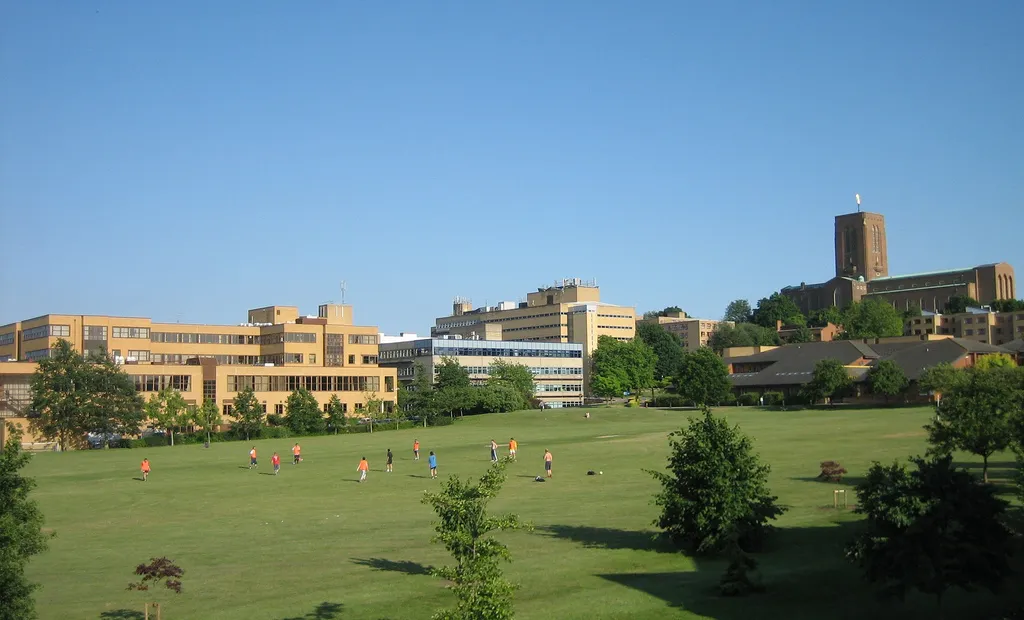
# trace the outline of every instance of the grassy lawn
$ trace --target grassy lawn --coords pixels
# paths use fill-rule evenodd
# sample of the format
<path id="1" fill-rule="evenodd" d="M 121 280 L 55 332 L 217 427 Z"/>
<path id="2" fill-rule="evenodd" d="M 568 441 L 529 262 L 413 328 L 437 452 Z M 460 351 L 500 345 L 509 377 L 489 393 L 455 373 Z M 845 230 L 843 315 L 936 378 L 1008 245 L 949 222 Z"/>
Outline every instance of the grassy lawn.
<path id="1" fill-rule="evenodd" d="M 819 460 L 841 460 L 854 484 L 872 460 L 888 461 L 924 451 L 925 409 L 824 412 L 765 412 L 748 409 L 724 410 L 754 441 L 764 461 L 772 465 L 772 489 L 789 508 L 770 549 L 758 556 L 768 592 L 746 599 L 721 599 L 714 589 L 725 565 L 719 560 L 696 560 L 660 548 L 650 539 L 655 481 L 641 469 L 665 467 L 666 433 L 683 425 L 687 412 L 631 409 L 594 409 L 589 421 L 578 411 L 540 411 L 469 418 L 452 427 L 302 439 L 304 463 L 291 466 L 291 440 L 259 440 L 260 470 L 248 470 L 248 444 L 40 454 L 26 472 L 40 483 L 35 495 L 56 535 L 49 551 L 30 562 L 30 577 L 44 586 L 36 596 L 41 618 L 133 618 L 145 599 L 165 601 L 164 619 L 422 619 L 454 600 L 427 568 L 448 561 L 444 550 L 430 543 L 432 510 L 419 502 L 423 492 L 439 484 L 428 477 L 426 453 L 437 451 L 440 475 L 476 475 L 488 467 L 490 438 L 504 445 L 512 435 L 520 442 L 520 456 L 492 510 L 517 512 L 535 525 L 535 532 L 504 535 L 515 556 L 506 573 L 523 587 L 517 595 L 517 618 L 554 620 L 605 618 L 910 618 L 934 616 L 934 601 L 914 596 L 903 605 L 879 603 L 842 556 L 854 514 L 831 509 L 834 485 L 814 481 Z M 184 594 L 130 592 L 125 589 L 137 564 L 166 554 L 186 570 Z M 976 618 L 1006 602 L 980 594 L 948 597 L 945 617 Z M 555 478 L 543 485 L 532 480 L 543 471 L 543 449 L 553 451 Z M 1009 476 L 1011 457 L 993 457 L 995 479 Z M 357 484 L 356 465 L 365 454 L 372 468 L 366 484 Z M 140 459 L 149 457 L 154 469 L 147 483 L 136 480 Z M 384 473 L 384 451 L 389 447 L 397 454 L 393 474 Z M 282 457 L 282 474 L 271 477 L 270 456 L 275 449 Z M 411 460 L 414 437 L 422 443 L 422 460 Z M 603 470 L 602 476 L 585 476 L 587 469 Z"/>

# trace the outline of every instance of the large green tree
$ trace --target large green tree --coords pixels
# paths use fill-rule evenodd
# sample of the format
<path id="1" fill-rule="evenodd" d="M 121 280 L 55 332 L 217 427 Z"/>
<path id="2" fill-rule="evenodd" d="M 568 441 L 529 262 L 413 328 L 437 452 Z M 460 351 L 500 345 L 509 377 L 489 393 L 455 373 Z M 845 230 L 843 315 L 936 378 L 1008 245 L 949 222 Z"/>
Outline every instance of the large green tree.
<path id="1" fill-rule="evenodd" d="M 749 302 L 745 299 L 736 299 L 729 303 L 726 308 L 723 318 L 724 321 L 730 321 L 738 324 L 749 322 L 752 316 L 752 311 Z"/>
<path id="2" fill-rule="evenodd" d="M 535 377 L 528 367 L 522 364 L 508 362 L 498 358 L 489 366 L 488 386 L 504 386 L 512 389 L 520 395 L 524 407 L 529 407 L 535 392 Z"/>
<path id="3" fill-rule="evenodd" d="M 853 303 L 844 310 L 842 318 L 843 332 L 842 337 L 850 339 L 873 338 L 902 336 L 904 332 L 904 320 L 901 314 L 890 305 L 881 301 L 870 299 Z"/>
<path id="4" fill-rule="evenodd" d="M 31 430 L 47 441 L 56 440 L 61 450 L 82 445 L 87 433 L 109 433 L 137 434 L 143 417 L 143 402 L 137 393 L 133 381 L 108 358 L 97 356 L 86 359 L 74 350 L 66 340 L 60 339 L 53 347 L 50 357 L 40 361 L 31 381 L 32 409 L 36 416 L 30 419 Z"/>
<path id="5" fill-rule="evenodd" d="M 712 350 L 706 347 L 701 347 L 694 351 L 686 353 L 674 373 L 677 393 L 683 398 L 699 406 L 715 405 L 726 401 L 731 391 L 731 386 L 726 365 Z"/>
<path id="6" fill-rule="evenodd" d="M 706 407 L 702 416 L 691 418 L 687 427 L 669 434 L 670 452 L 666 471 L 649 471 L 662 487 L 653 502 L 662 510 L 655 522 L 673 542 L 695 553 L 708 553 L 721 550 L 734 542 L 747 551 L 756 550 L 771 527 L 769 523 L 785 511 L 768 489 L 767 482 L 770 466 L 761 463 L 749 439 L 736 427 L 731 427 L 724 418 L 714 416 Z"/>
<path id="7" fill-rule="evenodd" d="M 196 410 L 194 417 L 197 426 L 203 429 L 206 435 L 208 444 L 211 439 L 211 434 L 216 427 L 220 426 L 223 422 L 221 412 L 215 401 L 211 399 L 205 399 L 201 407 Z"/>
<path id="8" fill-rule="evenodd" d="M 1016 299 L 1002 299 L 993 301 L 990 306 L 994 312 L 1013 312 L 1024 311 L 1024 300 Z"/>
<path id="9" fill-rule="evenodd" d="M 247 441 L 252 437 L 258 435 L 263 427 L 266 413 L 262 405 L 258 402 L 252 389 L 247 387 L 237 393 L 233 401 L 231 415 L 234 419 L 233 428 L 238 434 L 244 435 Z"/>
<path id="10" fill-rule="evenodd" d="M 891 360 L 882 360 L 868 371 L 868 382 L 872 393 L 884 396 L 887 403 L 890 397 L 900 394 L 908 387 L 909 382 L 904 372 L 900 366 Z"/>
<path id="11" fill-rule="evenodd" d="M 326 414 L 326 425 L 327 429 L 335 434 L 338 434 L 338 429 L 347 425 L 347 420 L 344 409 L 344 405 L 336 394 L 332 394 L 327 405 Z M 401 395 L 402 388 L 400 388 L 399 395 Z"/>
<path id="12" fill-rule="evenodd" d="M 966 312 L 968 307 L 981 307 L 979 301 L 967 295 L 953 295 L 946 303 L 943 308 L 943 313 L 948 314 L 956 314 Z"/>
<path id="13" fill-rule="evenodd" d="M 471 384 L 468 371 L 455 359 L 448 357 L 442 357 L 441 362 L 436 368 L 435 386 L 437 390 L 469 388 Z"/>
<path id="14" fill-rule="evenodd" d="M 876 462 L 870 469 L 864 482 L 857 486 L 857 512 L 866 515 L 864 530 L 847 546 L 847 557 L 861 568 L 869 581 L 880 585 L 885 594 L 903 599 L 911 589 L 935 596 L 941 608 L 943 595 L 951 588 L 971 590 L 978 585 L 994 591 L 1010 572 L 1011 534 L 1002 521 L 1007 503 L 997 497 L 992 487 L 978 484 L 968 472 L 953 468 L 951 456 L 928 460 L 917 458 L 911 459 L 917 470 L 909 472 L 899 463 L 883 466 Z"/>
<path id="15" fill-rule="evenodd" d="M 21 450 L 22 434 L 20 428 L 8 423 L 8 437 L 0 452 L 0 620 L 30 620 L 37 617 L 32 593 L 38 587 L 29 581 L 26 571 L 27 563 L 31 557 L 46 550 L 48 536 L 42 532 L 43 516 L 36 502 L 28 497 L 36 482 L 21 473 L 32 457 Z"/>
<path id="16" fill-rule="evenodd" d="M 835 306 L 829 306 L 829 307 L 816 310 L 811 313 L 808 319 L 808 325 L 814 327 L 824 327 L 829 324 L 838 325 L 842 324 L 842 312 Z"/>
<path id="17" fill-rule="evenodd" d="M 996 367 L 986 370 L 973 368 L 961 370 L 965 377 L 944 394 L 936 409 L 936 415 L 932 422 L 925 427 L 931 447 L 929 452 L 942 455 L 950 454 L 955 450 L 961 450 L 983 457 L 983 479 L 988 482 L 988 460 L 991 455 L 1009 447 L 1012 439 L 1011 434 L 1015 421 L 1024 414 L 1024 369 Z"/>
<path id="18" fill-rule="evenodd" d="M 735 347 L 770 346 L 775 346 L 780 344 L 778 333 L 774 327 L 769 328 L 751 323 L 740 323 L 734 326 L 724 323 L 718 323 L 710 338 L 708 346 L 718 353 L 722 353 L 726 348 Z"/>
<path id="19" fill-rule="evenodd" d="M 770 297 L 759 300 L 756 308 L 752 314 L 752 322 L 767 328 L 775 329 L 778 321 L 782 321 L 784 325 L 806 325 L 806 320 L 799 308 L 792 299 L 779 293 L 773 293 Z"/>
<path id="20" fill-rule="evenodd" d="M 186 402 L 179 391 L 169 387 L 164 387 L 159 392 L 152 394 L 145 406 L 145 413 L 150 422 L 154 427 L 168 432 L 170 439 L 170 445 L 174 446 L 174 430 L 188 425 L 191 416 Z"/>
<path id="21" fill-rule="evenodd" d="M 326 426 L 323 413 L 317 400 L 306 388 L 301 388 L 292 392 L 287 399 L 285 407 L 286 417 L 286 424 L 291 431 L 298 435 L 309 435 L 322 433 Z"/>
<path id="22" fill-rule="evenodd" d="M 921 374 L 918 380 L 918 385 L 922 390 L 934 392 L 938 394 L 942 394 L 953 388 L 956 384 L 965 378 L 966 374 L 955 368 L 949 364 L 945 363 L 926 368 Z"/>
<path id="23" fill-rule="evenodd" d="M 434 522 L 435 534 L 431 541 L 441 543 L 453 558 L 455 564 L 432 570 L 433 574 L 452 583 L 451 589 L 458 601 L 455 608 L 441 611 L 434 615 L 435 620 L 510 620 L 514 617 L 513 594 L 516 586 L 504 578 L 499 562 L 512 560 L 507 546 L 492 536 L 494 532 L 520 529 L 523 525 L 516 514 L 488 515 L 487 505 L 499 492 L 506 478 L 507 459 L 493 464 L 475 484 L 453 475 L 444 482 L 440 491 L 426 494 L 422 501 L 433 508 L 438 520 Z"/>
<path id="24" fill-rule="evenodd" d="M 805 394 L 811 402 L 815 402 L 836 396 L 842 396 L 851 385 L 852 381 L 846 369 L 840 361 L 829 358 L 818 361 L 815 365 L 811 381 L 804 388 Z"/>
<path id="25" fill-rule="evenodd" d="M 636 335 L 652 349 L 656 357 L 654 372 L 654 378 L 659 381 L 663 380 L 673 374 L 681 361 L 684 351 L 677 336 L 667 331 L 662 325 L 656 323 L 638 322 L 636 328 Z"/>
<path id="26" fill-rule="evenodd" d="M 592 356 L 591 388 L 594 393 L 603 396 L 617 396 L 625 392 L 636 394 L 653 385 L 656 358 L 652 349 L 640 339 L 623 342 L 608 336 L 599 336 L 598 345 Z"/>

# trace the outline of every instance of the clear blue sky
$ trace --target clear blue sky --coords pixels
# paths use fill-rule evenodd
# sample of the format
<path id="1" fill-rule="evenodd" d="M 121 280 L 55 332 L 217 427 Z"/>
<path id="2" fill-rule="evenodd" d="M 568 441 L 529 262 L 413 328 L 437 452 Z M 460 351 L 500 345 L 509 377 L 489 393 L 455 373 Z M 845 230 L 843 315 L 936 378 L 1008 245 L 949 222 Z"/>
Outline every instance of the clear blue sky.
<path id="1" fill-rule="evenodd" d="M 315 314 L 317 303 L 339 298 L 338 281 L 346 280 L 357 323 L 423 333 L 459 294 L 478 304 L 519 299 L 528 291 L 562 277 L 597 278 L 605 301 L 651 309 L 676 304 L 699 316 L 718 317 L 730 299 L 763 297 L 784 285 L 828 279 L 833 271 L 832 216 L 855 209 L 853 194 L 862 193 L 865 209 L 886 214 L 891 271 L 902 273 L 1008 261 L 1024 283 L 1024 6 L 1020 0 L 863 2 L 548 2 L 256 2 L 2 2 L 0 8 L 0 324 L 50 312 L 145 315 L 163 321 L 239 323 L 248 308 L 280 302 Z"/>

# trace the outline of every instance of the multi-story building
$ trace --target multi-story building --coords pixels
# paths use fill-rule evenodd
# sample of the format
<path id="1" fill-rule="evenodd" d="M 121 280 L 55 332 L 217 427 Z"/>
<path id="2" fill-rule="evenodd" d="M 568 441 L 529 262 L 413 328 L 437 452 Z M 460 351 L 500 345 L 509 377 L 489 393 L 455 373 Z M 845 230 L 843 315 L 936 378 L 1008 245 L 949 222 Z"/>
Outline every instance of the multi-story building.
<path id="1" fill-rule="evenodd" d="M 965 313 L 945 314 L 923 311 L 921 316 L 905 319 L 905 335 L 926 335 L 930 334 L 943 335 L 1000 346 L 1024 338 L 1024 311 L 1004 312 L 994 312 L 988 308 L 968 308 Z"/>
<path id="2" fill-rule="evenodd" d="M 685 312 L 669 311 L 662 316 L 658 316 L 646 319 L 638 319 L 636 323 L 656 323 L 662 326 L 665 330 L 678 336 L 684 349 L 693 350 L 708 345 L 709 340 L 717 326 L 722 323 L 734 326 L 734 322 L 688 317 Z"/>
<path id="3" fill-rule="evenodd" d="M 150 318 L 51 314 L 0 327 L 0 417 L 20 417 L 28 407 L 29 381 L 39 360 L 47 358 L 58 339 L 66 340 L 79 352 L 109 354 L 133 379 L 144 396 L 168 386 L 179 390 L 188 404 L 197 405 L 212 398 L 228 416 L 237 392 L 249 386 L 268 413 L 282 414 L 288 394 L 301 387 L 309 390 L 323 406 L 336 393 L 348 414 L 360 411 L 369 396 L 375 395 L 389 411 L 396 404 L 396 370 L 378 365 L 378 330 L 372 326 L 354 326 L 351 305 L 321 304 L 318 316 L 300 316 L 296 306 L 271 306 L 248 311 L 248 322 L 238 325 L 206 325 L 153 322 Z"/>
<path id="4" fill-rule="evenodd" d="M 452 315 L 437 318 L 431 332 L 432 337 L 452 335 L 493 340 L 581 344 L 583 359 L 583 384 L 588 390 L 590 358 L 597 346 L 598 336 L 608 336 L 627 342 L 635 336 L 636 308 L 601 302 L 599 289 L 595 282 L 585 282 L 578 279 L 567 279 L 529 293 L 525 301 L 518 302 L 504 301 L 495 306 L 486 306 L 474 309 L 470 301 L 463 298 L 455 298 Z"/>
<path id="5" fill-rule="evenodd" d="M 988 264 L 974 267 L 891 276 L 889 270 L 884 216 L 874 213 L 859 212 L 835 216 L 835 277 L 825 282 L 784 287 L 781 292 L 795 302 L 805 314 L 832 306 L 841 307 L 862 299 L 875 299 L 883 301 L 902 311 L 914 306 L 930 311 L 940 311 L 952 296 L 965 295 L 985 303 L 1000 299 L 1013 299 L 1016 295 L 1014 269 L 1007 263 Z"/>
<path id="6" fill-rule="evenodd" d="M 396 368 L 399 382 L 406 385 L 413 382 L 421 370 L 433 380 L 444 357 L 452 359 L 468 370 L 472 384 L 485 384 L 489 376 L 491 364 L 499 360 L 526 366 L 534 376 L 535 396 L 544 407 L 553 408 L 579 406 L 583 405 L 583 345 L 576 343 L 527 342 L 465 339 L 457 336 L 446 336 L 380 344 L 380 366 Z"/>

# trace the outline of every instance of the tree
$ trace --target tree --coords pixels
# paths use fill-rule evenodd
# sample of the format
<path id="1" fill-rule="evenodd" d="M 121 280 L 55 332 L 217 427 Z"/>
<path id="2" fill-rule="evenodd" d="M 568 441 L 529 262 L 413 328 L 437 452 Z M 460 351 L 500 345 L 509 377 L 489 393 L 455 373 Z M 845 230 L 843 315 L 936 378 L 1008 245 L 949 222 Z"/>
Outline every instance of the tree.
<path id="1" fill-rule="evenodd" d="M 366 415 L 369 420 L 369 429 L 372 434 L 374 421 L 381 419 L 384 412 L 383 407 L 383 400 L 379 398 L 375 392 L 371 392 L 367 393 L 364 393 L 365 405 L 364 404 Z"/>
<path id="2" fill-rule="evenodd" d="M 194 419 L 197 425 L 205 431 L 208 444 L 211 439 L 211 433 L 215 427 L 221 425 L 223 421 L 220 410 L 214 400 L 210 399 L 206 399 L 198 410 L 196 410 Z"/>
<path id="3" fill-rule="evenodd" d="M 918 380 L 919 387 L 923 390 L 934 392 L 940 394 L 944 393 L 951 389 L 966 376 L 961 370 L 955 368 L 949 364 L 945 363 L 927 368 L 921 375 Z"/>
<path id="4" fill-rule="evenodd" d="M 458 361 L 452 358 L 442 356 L 440 365 L 435 368 L 436 372 L 436 379 L 435 384 L 437 390 L 442 390 L 448 388 L 468 388 L 471 384 L 468 371 L 460 365 Z"/>
<path id="5" fill-rule="evenodd" d="M 915 590 L 935 596 L 941 609 L 943 594 L 952 587 L 969 590 L 978 585 L 994 591 L 1010 570 L 1009 562 L 1011 534 L 1001 520 L 1007 504 L 996 496 L 993 487 L 978 485 L 969 473 L 953 468 L 951 456 L 930 459 L 912 458 L 916 471 L 909 472 L 899 463 L 883 466 L 876 462 L 869 471 L 865 481 L 857 487 L 857 512 L 866 515 L 866 528 L 847 546 L 847 558 L 861 568 L 869 582 L 880 584 L 885 594 L 903 599 L 908 591 Z"/>
<path id="6" fill-rule="evenodd" d="M 1016 299 L 1002 299 L 993 301 L 990 306 L 994 312 L 1013 312 L 1024 311 L 1024 300 Z"/>
<path id="7" fill-rule="evenodd" d="M 661 324 L 640 322 L 636 326 L 636 335 L 652 349 L 656 357 L 656 361 L 654 369 L 654 378 L 660 381 L 673 374 L 681 361 L 683 356 L 683 349 L 677 336 L 668 332 Z"/>
<path id="8" fill-rule="evenodd" d="M 685 315 L 681 308 L 677 306 L 669 306 L 662 310 L 658 311 L 648 311 L 643 314 L 643 319 L 649 320 L 661 317 L 666 317 L 672 314 Z"/>
<path id="9" fill-rule="evenodd" d="M 774 346 L 781 344 L 775 327 L 767 328 L 751 323 L 741 323 L 734 326 L 724 323 L 718 323 L 709 340 L 709 347 L 717 353 L 721 354 L 726 348 L 735 347 Z"/>
<path id="10" fill-rule="evenodd" d="M 842 312 L 835 306 L 829 306 L 829 307 L 816 310 L 811 313 L 808 319 L 808 325 L 812 327 L 824 327 L 829 324 L 838 325 L 842 324 Z"/>
<path id="11" fill-rule="evenodd" d="M 625 392 L 638 393 L 654 384 L 654 371 L 656 359 L 653 350 L 639 338 L 625 343 L 608 336 L 599 336 L 598 345 L 592 356 L 591 388 L 596 394 L 606 396 L 617 396 Z"/>
<path id="12" fill-rule="evenodd" d="M 26 573 L 26 567 L 30 558 L 46 550 L 48 536 L 42 533 L 43 516 L 36 502 L 28 497 L 35 485 L 35 481 L 22 475 L 21 470 L 29 463 L 31 456 L 21 450 L 22 434 L 20 426 L 7 423 L 8 437 L 0 453 L 0 620 L 29 620 L 37 617 L 32 593 L 38 586 L 29 582 Z"/>
<path id="13" fill-rule="evenodd" d="M 56 440 L 61 450 L 82 444 L 87 433 L 94 432 L 106 435 L 117 432 L 128 434 L 138 433 L 142 415 L 143 404 L 135 389 L 133 381 L 107 358 L 92 357 L 87 360 L 76 352 L 66 340 L 61 339 L 54 345 L 49 358 L 40 360 L 31 380 L 32 410 L 37 416 L 30 419 L 30 428 L 46 441 Z"/>
<path id="14" fill-rule="evenodd" d="M 728 304 L 723 317 L 723 321 L 730 321 L 738 324 L 749 322 L 751 319 L 752 313 L 750 305 L 748 301 L 744 299 L 736 299 Z"/>
<path id="15" fill-rule="evenodd" d="M 654 523 L 665 532 L 674 543 L 696 553 L 708 553 L 721 550 L 733 541 L 746 551 L 756 550 L 771 527 L 769 523 L 784 512 L 768 489 L 766 481 L 771 467 L 760 463 L 749 439 L 737 427 L 730 427 L 724 418 L 715 417 L 706 406 L 701 417 L 690 418 L 687 427 L 669 434 L 670 453 L 666 472 L 649 471 L 662 486 L 653 503 L 661 507 L 661 514 Z"/>
<path id="16" fill-rule="evenodd" d="M 710 348 L 702 347 L 694 351 L 686 353 L 675 371 L 675 376 L 677 393 L 683 398 L 699 406 L 709 406 L 724 402 L 731 392 L 731 383 L 728 376 L 728 369 L 722 360 Z"/>
<path id="17" fill-rule="evenodd" d="M 868 382 L 873 394 L 883 395 L 888 403 L 890 397 L 901 393 L 908 387 L 909 382 L 904 372 L 900 366 L 891 360 L 882 360 L 868 371 Z"/>
<path id="18" fill-rule="evenodd" d="M 472 408 L 483 413 L 499 413 L 520 410 L 528 407 L 528 401 L 524 400 L 521 393 L 511 386 L 498 384 L 472 388 L 471 392 L 476 396 L 476 400 Z"/>
<path id="19" fill-rule="evenodd" d="M 812 402 L 829 398 L 837 395 L 841 395 L 852 385 L 852 381 L 846 369 L 840 361 L 829 358 L 820 360 L 816 363 L 811 380 L 805 387 L 805 393 Z"/>
<path id="20" fill-rule="evenodd" d="M 170 437 L 170 445 L 174 446 L 174 430 L 188 424 L 189 415 L 187 403 L 178 391 L 169 387 L 164 387 L 157 393 L 152 394 L 145 406 L 145 412 L 154 427 L 167 431 Z"/>
<path id="21" fill-rule="evenodd" d="M 842 337 L 848 339 L 874 338 L 902 336 L 904 332 L 904 320 L 901 314 L 890 305 L 881 301 L 868 299 L 863 301 L 853 303 L 844 310 L 842 318 L 842 323 L 844 330 Z"/>
<path id="22" fill-rule="evenodd" d="M 287 399 L 285 407 L 286 417 L 286 424 L 291 431 L 298 435 L 308 435 L 322 433 L 325 429 L 325 421 L 318 402 L 312 394 L 304 388 L 300 388 L 291 393 Z"/>
<path id="23" fill-rule="evenodd" d="M 506 460 L 492 464 L 476 485 L 452 475 L 443 484 L 441 492 L 425 494 L 422 502 L 432 507 L 438 518 L 434 525 L 436 534 L 431 541 L 441 543 L 454 559 L 454 565 L 432 570 L 434 575 L 452 582 L 451 589 L 458 600 L 456 608 L 442 611 L 434 615 L 435 620 L 475 620 L 483 618 L 498 620 L 509 620 L 514 617 L 513 598 L 515 586 L 504 578 L 499 564 L 499 560 L 510 561 L 511 555 L 508 548 L 489 534 L 493 532 L 524 528 L 517 515 L 488 516 L 487 505 L 499 492 L 506 478 L 505 469 L 510 461 Z"/>
<path id="24" fill-rule="evenodd" d="M 142 578 L 137 582 L 129 583 L 127 590 L 149 591 L 151 587 L 158 587 L 161 583 L 168 589 L 180 595 L 182 591 L 182 579 L 184 571 L 172 561 L 165 557 L 151 559 L 150 564 L 141 564 L 136 567 L 134 574 Z M 146 603 L 145 614 L 148 618 L 148 609 L 151 605 L 157 609 L 157 614 L 159 618 L 159 603 Z"/>
<path id="25" fill-rule="evenodd" d="M 993 368 L 1013 368 L 1018 365 L 1010 355 L 1002 353 L 994 353 L 996 354 L 979 355 L 976 361 L 974 367 L 980 370 L 987 370 Z"/>
<path id="26" fill-rule="evenodd" d="M 344 405 L 336 394 L 332 394 L 327 405 L 326 414 L 326 425 L 328 430 L 332 430 L 334 434 L 337 434 L 339 427 L 347 426 L 347 418 L 344 411 Z M 400 396 L 403 388 L 400 388 L 399 395 Z"/>
<path id="27" fill-rule="evenodd" d="M 767 328 L 775 329 L 779 320 L 785 325 L 806 325 L 806 320 L 799 308 L 792 299 L 779 293 L 773 293 L 770 297 L 759 300 L 757 307 L 752 314 L 752 322 Z"/>
<path id="28" fill-rule="evenodd" d="M 955 314 L 967 312 L 967 308 L 974 307 L 976 308 L 982 306 L 977 300 L 967 295 L 953 295 L 946 303 L 943 309 L 943 313 L 948 314 Z"/>
<path id="29" fill-rule="evenodd" d="M 489 370 L 488 386 L 503 386 L 511 388 L 521 396 L 523 407 L 527 409 L 534 396 L 535 392 L 534 376 L 527 366 L 521 364 L 511 363 L 498 359 L 491 363 Z"/>
<path id="30" fill-rule="evenodd" d="M 787 344 L 795 344 L 811 342 L 813 341 L 813 332 L 806 326 L 799 326 L 791 333 L 790 333 L 786 339 Z"/>
<path id="31" fill-rule="evenodd" d="M 258 402 L 252 389 L 247 387 L 237 393 L 234 399 L 231 415 L 235 419 L 233 426 L 239 433 L 244 435 L 247 441 L 253 436 L 258 435 L 263 426 L 265 415 L 264 407 Z"/>
<path id="32" fill-rule="evenodd" d="M 925 426 L 931 446 L 929 454 L 949 455 L 955 450 L 961 450 L 983 457 L 983 480 L 988 483 L 988 459 L 992 454 L 1006 449 L 1010 444 L 1014 420 L 1024 412 L 1024 372 L 1016 368 L 996 368 L 988 370 L 964 369 L 964 378 L 945 393 L 936 408 L 936 415 L 932 422 Z"/>
<path id="33" fill-rule="evenodd" d="M 912 302 L 905 311 L 901 315 L 904 320 L 917 317 L 921 317 L 923 314 L 920 304 L 916 302 Z"/>

